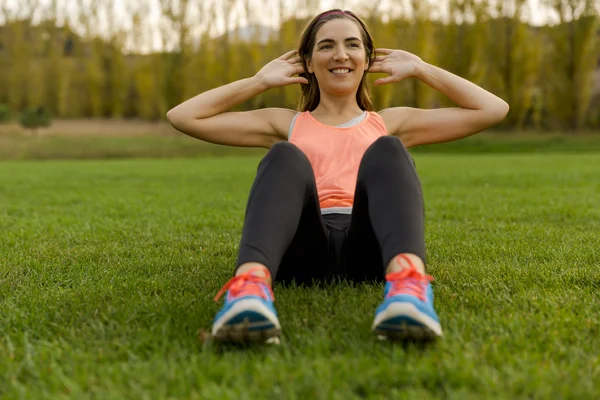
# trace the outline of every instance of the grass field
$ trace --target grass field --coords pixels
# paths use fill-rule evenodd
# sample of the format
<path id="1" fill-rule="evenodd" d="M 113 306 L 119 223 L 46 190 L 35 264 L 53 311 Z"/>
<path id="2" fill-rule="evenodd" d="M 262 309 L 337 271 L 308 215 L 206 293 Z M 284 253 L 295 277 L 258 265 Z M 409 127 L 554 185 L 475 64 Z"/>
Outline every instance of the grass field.
<path id="1" fill-rule="evenodd" d="M 399 398 L 600 399 L 600 154 L 447 155 L 416 154 L 416 160 L 426 200 L 429 271 L 435 278 L 436 305 L 446 337 L 432 346 L 398 345 L 376 341 L 370 331 L 374 310 L 382 297 L 382 285 L 338 285 L 325 288 L 275 288 L 276 302 L 284 332 L 281 346 L 265 348 L 218 347 L 203 338 L 219 306 L 211 299 L 230 276 L 235 258 L 247 196 L 259 160 L 256 156 L 201 159 L 82 161 L 4 161 L 0 168 L 0 399 L 64 399 L 308 399 Z"/>
<path id="2" fill-rule="evenodd" d="M 36 136 L 14 125 L 0 125 L 0 160 L 114 159 L 141 158 L 194 158 L 200 156 L 251 156 L 258 157 L 265 154 L 265 149 L 238 148 L 215 145 L 197 140 L 180 133 L 165 123 L 151 123 L 104 120 L 76 121 L 57 121 L 49 128 L 42 129 Z M 461 154 L 513 154 L 517 153 L 530 154 L 534 153 L 579 154 L 600 153 L 600 134 L 596 132 L 557 132 L 553 133 L 519 132 L 501 132 L 487 131 L 464 139 L 447 143 L 411 148 L 412 153 Z"/>

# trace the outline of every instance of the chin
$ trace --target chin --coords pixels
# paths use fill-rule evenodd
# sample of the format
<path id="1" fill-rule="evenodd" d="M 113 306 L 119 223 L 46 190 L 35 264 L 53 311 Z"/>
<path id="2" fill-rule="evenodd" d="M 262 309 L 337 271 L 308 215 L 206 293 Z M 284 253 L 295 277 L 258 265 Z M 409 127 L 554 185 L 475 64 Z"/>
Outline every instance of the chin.
<path id="1" fill-rule="evenodd" d="M 338 84 L 328 85 L 325 87 L 325 91 L 337 96 L 342 96 L 354 94 L 358 91 L 360 84 L 353 84 L 347 83 L 345 84 Z"/>

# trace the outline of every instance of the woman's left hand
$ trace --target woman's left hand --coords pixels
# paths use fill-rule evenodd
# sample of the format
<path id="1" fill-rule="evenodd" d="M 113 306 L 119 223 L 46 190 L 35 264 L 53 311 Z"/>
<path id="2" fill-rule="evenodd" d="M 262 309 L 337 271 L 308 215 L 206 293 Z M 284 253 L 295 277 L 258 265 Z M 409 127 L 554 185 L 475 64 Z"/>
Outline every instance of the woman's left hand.
<path id="1" fill-rule="evenodd" d="M 423 61 L 419 57 L 407 51 L 386 49 L 375 49 L 377 55 L 374 61 L 368 70 L 371 73 L 385 73 L 389 75 L 388 77 L 377 79 L 374 83 L 374 85 L 381 85 L 398 82 L 416 75 L 419 65 Z"/>

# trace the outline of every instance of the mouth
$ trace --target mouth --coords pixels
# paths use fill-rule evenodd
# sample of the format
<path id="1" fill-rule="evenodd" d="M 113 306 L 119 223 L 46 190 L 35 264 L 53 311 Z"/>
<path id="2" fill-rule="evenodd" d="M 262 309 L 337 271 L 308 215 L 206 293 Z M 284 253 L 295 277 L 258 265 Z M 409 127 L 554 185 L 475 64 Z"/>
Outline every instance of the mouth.
<path id="1" fill-rule="evenodd" d="M 352 72 L 354 70 L 347 68 L 335 68 L 328 70 L 334 74 L 334 75 L 338 75 L 341 76 L 346 75 Z"/>

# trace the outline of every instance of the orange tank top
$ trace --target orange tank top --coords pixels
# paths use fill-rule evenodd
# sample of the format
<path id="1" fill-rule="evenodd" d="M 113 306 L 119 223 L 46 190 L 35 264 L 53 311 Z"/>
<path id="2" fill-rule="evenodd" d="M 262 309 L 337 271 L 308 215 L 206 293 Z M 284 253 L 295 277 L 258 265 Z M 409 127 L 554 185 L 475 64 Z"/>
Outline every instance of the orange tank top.
<path id="1" fill-rule="evenodd" d="M 363 156 L 368 147 L 381 136 L 387 136 L 387 131 L 381 116 L 375 112 L 368 112 L 365 118 L 358 124 L 348 127 L 336 127 L 323 124 L 318 121 L 307 111 L 298 114 L 288 141 L 294 144 L 308 157 L 314 172 L 321 211 L 345 209 L 352 208 L 359 166 Z"/>

